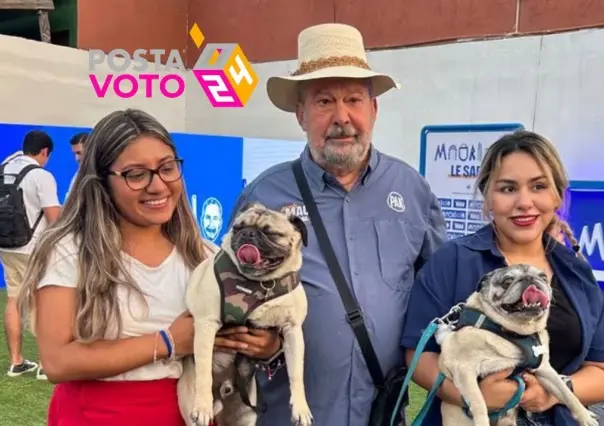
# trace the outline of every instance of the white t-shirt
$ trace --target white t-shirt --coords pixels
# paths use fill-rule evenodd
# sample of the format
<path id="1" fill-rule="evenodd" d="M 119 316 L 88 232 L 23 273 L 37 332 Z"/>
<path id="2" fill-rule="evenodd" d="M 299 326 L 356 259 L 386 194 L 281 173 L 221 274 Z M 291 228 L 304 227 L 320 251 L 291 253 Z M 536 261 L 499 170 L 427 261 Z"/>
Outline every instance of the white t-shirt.
<path id="1" fill-rule="evenodd" d="M 122 321 L 122 337 L 132 337 L 155 333 L 160 329 L 169 327 L 176 318 L 186 310 L 185 299 L 186 287 L 191 271 L 175 248 L 170 255 L 157 267 L 148 267 L 122 251 L 122 257 L 131 276 L 146 295 L 147 311 L 139 296 L 133 294 L 128 298 L 128 291 L 124 288 L 118 289 L 118 300 Z M 78 278 L 78 249 L 72 237 L 66 237 L 57 244 L 51 254 L 46 274 L 38 284 L 38 288 L 53 285 L 76 288 Z M 182 363 L 178 361 L 170 363 L 152 363 L 104 380 L 153 380 L 165 378 L 179 378 L 182 373 Z M 115 338 L 115 329 L 107 331 L 106 338 Z M 213 250 L 217 250 L 217 246 L 210 246 L 206 253 L 211 256 Z M 150 356 L 154 348 L 149 347 Z M 160 339 L 157 344 L 162 344 Z"/>
<path id="2" fill-rule="evenodd" d="M 33 227 L 43 208 L 59 206 L 61 205 L 58 199 L 56 181 L 53 175 L 48 171 L 42 168 L 32 170 L 24 177 L 19 186 L 23 191 L 23 197 L 27 215 L 30 226 Z M 42 213 L 42 217 L 35 230 L 32 238 L 28 244 L 22 247 L 11 249 L 2 248 L 2 251 L 28 254 L 32 253 L 37 240 L 42 233 L 48 226 L 48 221 Z M 4 174 L 17 174 L 28 165 L 39 165 L 36 160 L 28 156 L 22 155 L 11 159 L 5 164 Z M 9 183 L 14 182 L 14 176 L 4 176 L 4 182 Z"/>

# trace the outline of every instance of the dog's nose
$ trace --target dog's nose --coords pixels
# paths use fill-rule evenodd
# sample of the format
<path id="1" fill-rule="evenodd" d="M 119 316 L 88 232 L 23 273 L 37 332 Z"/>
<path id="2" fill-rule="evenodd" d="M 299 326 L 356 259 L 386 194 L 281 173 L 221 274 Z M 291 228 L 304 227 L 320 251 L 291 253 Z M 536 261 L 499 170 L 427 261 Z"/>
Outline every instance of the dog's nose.
<path id="1" fill-rule="evenodd" d="M 255 231 L 252 229 L 243 229 L 240 234 L 242 238 L 253 238 L 255 235 Z"/>

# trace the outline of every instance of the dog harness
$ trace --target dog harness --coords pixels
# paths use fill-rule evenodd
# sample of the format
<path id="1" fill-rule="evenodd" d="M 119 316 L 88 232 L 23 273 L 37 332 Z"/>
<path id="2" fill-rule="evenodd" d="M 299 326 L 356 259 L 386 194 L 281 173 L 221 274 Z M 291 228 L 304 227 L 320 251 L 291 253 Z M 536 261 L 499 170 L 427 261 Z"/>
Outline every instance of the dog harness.
<path id="1" fill-rule="evenodd" d="M 542 362 L 544 349 L 538 334 L 536 333 L 529 335 L 521 335 L 505 329 L 499 324 L 492 320 L 480 311 L 468 307 L 464 307 L 459 314 L 459 321 L 453 326 L 453 331 L 457 331 L 464 327 L 470 326 L 491 332 L 516 345 L 522 352 L 525 360 L 515 368 L 510 377 L 518 382 L 519 386 L 519 390 L 514 397 L 508 404 L 513 401 L 517 405 L 524 389 L 524 384 L 517 379 L 522 372 L 526 369 L 537 369 Z M 508 410 L 504 409 L 489 414 L 490 420 L 496 420 Z M 466 401 L 464 401 L 463 411 L 470 419 L 472 416 Z"/>
<path id="2" fill-rule="evenodd" d="M 279 279 L 261 282 L 250 280 L 240 273 L 236 265 L 224 251 L 220 250 L 214 260 L 214 271 L 219 287 L 221 295 L 221 320 L 223 325 L 227 326 L 248 325 L 249 316 L 259 307 L 265 303 L 291 292 L 301 283 L 299 272 L 292 272 Z M 243 377 L 240 372 L 242 364 L 251 362 L 246 356 L 238 352 L 234 360 L 234 372 L 233 383 L 244 404 L 258 412 L 262 410 L 252 405 L 247 390 L 250 383 L 254 378 L 253 368 L 247 377 Z"/>
<path id="3" fill-rule="evenodd" d="M 292 272 L 279 279 L 262 282 L 249 280 L 240 273 L 235 264 L 225 252 L 221 250 L 215 257 L 214 270 L 221 294 L 221 320 L 224 325 L 246 325 L 251 314 L 264 303 L 289 293 L 295 289 L 301 282 L 299 272 Z"/>
<path id="4" fill-rule="evenodd" d="M 454 325 L 453 331 L 469 326 L 484 330 L 491 332 L 516 345 L 522 352 L 524 356 L 524 361 L 518 366 L 513 374 L 518 374 L 518 372 L 527 369 L 537 369 L 541 364 L 543 357 L 543 347 L 540 339 L 537 333 L 529 335 L 521 335 L 505 329 L 500 325 L 489 318 L 481 312 L 468 307 L 464 307 L 459 314 L 459 321 Z"/>
<path id="5" fill-rule="evenodd" d="M 524 356 L 524 360 L 512 373 L 508 378 L 518 383 L 518 390 L 502 409 L 489 413 L 488 418 L 495 423 L 499 418 L 510 410 L 518 406 L 526 386 L 521 374 L 524 369 L 535 369 L 539 367 L 543 359 L 544 348 L 537 333 L 528 336 L 520 335 L 507 330 L 481 312 L 465 306 L 465 303 L 458 303 L 447 314 L 440 318 L 434 318 L 423 332 L 417 345 L 411 361 L 392 414 L 390 425 L 394 425 L 395 415 L 401 408 L 404 397 L 409 387 L 413 373 L 418 363 L 419 359 L 430 339 L 434 337 L 438 340 L 438 331 L 442 327 L 443 333 L 450 331 L 457 331 L 468 326 L 489 331 L 517 345 L 521 350 Z M 445 375 L 440 372 L 427 396 L 423 405 L 413 422 L 411 426 L 420 426 L 424 420 L 432 403 L 436 398 L 437 391 L 445 380 Z M 471 420 L 472 415 L 465 400 L 462 410 Z"/>

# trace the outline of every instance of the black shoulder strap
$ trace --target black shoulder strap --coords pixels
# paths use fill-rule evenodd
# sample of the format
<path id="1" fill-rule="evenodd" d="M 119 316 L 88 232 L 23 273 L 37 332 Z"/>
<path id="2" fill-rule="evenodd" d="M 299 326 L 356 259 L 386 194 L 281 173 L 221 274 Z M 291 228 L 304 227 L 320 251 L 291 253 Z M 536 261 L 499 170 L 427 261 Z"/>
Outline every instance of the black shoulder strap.
<path id="1" fill-rule="evenodd" d="M 361 310 L 350 289 L 343 274 L 323 223 L 306 178 L 299 158 L 293 162 L 292 166 L 296 182 L 307 210 L 321 249 L 343 303 L 348 321 L 354 332 L 366 362 L 369 371 L 376 387 L 381 388 L 384 384 L 384 377 L 368 333 Z"/>
<path id="2" fill-rule="evenodd" d="M 19 173 L 18 173 L 14 183 L 14 185 L 19 185 L 25 176 L 32 170 L 36 169 L 41 168 L 40 166 L 32 164 L 25 166 Z"/>
<path id="3" fill-rule="evenodd" d="M 26 175 L 32 170 L 36 169 L 41 168 L 39 165 L 31 164 L 23 168 L 17 175 L 13 184 L 16 186 L 18 186 Z M 37 217 L 33 227 L 31 228 L 33 233 L 35 231 L 41 220 L 44 214 L 43 210 L 41 210 Z M 2 172 L 3 170 L 4 164 L 2 167 Z"/>

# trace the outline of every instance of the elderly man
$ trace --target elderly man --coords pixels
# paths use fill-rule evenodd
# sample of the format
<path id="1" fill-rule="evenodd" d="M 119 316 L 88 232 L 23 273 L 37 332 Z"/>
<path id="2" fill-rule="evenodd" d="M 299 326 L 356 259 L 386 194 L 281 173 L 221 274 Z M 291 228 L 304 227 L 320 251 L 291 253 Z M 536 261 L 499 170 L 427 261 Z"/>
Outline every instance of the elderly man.
<path id="1" fill-rule="evenodd" d="M 324 24 L 305 29 L 299 36 L 299 68 L 291 77 L 272 77 L 267 84 L 268 95 L 273 104 L 282 110 L 295 113 L 298 123 L 307 135 L 308 144 L 299 160 L 346 281 L 360 307 L 362 315 L 352 319 L 347 313 L 316 236 L 316 223 L 309 220 L 310 210 L 301 197 L 290 162 L 276 165 L 263 173 L 246 187 L 239 199 L 235 212 L 248 203 L 257 201 L 271 208 L 299 216 L 306 222 L 309 232 L 309 245 L 304 251 L 302 279 L 308 297 L 309 311 L 304 325 L 305 341 L 305 383 L 307 396 L 315 424 L 321 426 L 367 426 L 372 405 L 377 393 L 368 364 L 351 326 L 362 317 L 382 374 L 386 376 L 404 363 L 400 345 L 401 330 L 415 273 L 425 260 L 445 238 L 445 227 L 438 201 L 423 178 L 411 167 L 402 161 L 383 154 L 372 146 L 372 134 L 377 113 L 377 96 L 397 86 L 391 77 L 371 71 L 368 64 L 361 34 L 354 27 L 338 24 Z M 290 424 L 288 376 L 285 367 L 271 377 L 259 375 L 262 408 L 258 425 L 269 426 Z"/>

